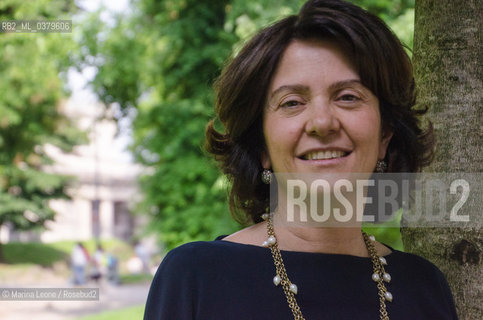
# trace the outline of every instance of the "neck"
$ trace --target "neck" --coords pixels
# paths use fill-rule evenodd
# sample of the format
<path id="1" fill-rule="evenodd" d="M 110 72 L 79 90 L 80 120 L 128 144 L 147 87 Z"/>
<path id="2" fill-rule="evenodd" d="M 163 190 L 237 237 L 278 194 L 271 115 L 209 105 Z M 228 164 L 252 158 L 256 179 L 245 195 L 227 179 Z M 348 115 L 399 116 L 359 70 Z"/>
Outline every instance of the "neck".
<path id="1" fill-rule="evenodd" d="M 281 223 L 277 223 L 277 214 L 274 217 L 274 228 L 277 236 L 279 248 L 283 250 L 293 251 L 312 252 L 340 254 L 344 254 L 365 257 L 369 256 L 368 255 L 360 227 L 296 227 Z"/>

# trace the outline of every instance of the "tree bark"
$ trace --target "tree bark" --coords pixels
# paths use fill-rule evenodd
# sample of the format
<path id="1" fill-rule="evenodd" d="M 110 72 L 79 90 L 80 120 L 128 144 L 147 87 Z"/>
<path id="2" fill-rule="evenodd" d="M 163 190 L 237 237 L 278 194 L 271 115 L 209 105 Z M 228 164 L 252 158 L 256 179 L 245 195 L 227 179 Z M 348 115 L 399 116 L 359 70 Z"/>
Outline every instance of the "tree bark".
<path id="1" fill-rule="evenodd" d="M 481 100 L 482 90 L 481 59 L 482 55 L 481 42 L 482 0 L 416 0 L 415 14 L 414 64 L 418 95 L 418 104 L 427 106 L 431 109 L 427 116 L 434 124 L 437 142 L 435 161 L 425 172 L 450 173 L 476 173 L 477 181 L 475 190 L 470 190 L 477 199 L 464 207 L 471 217 L 467 225 L 448 228 L 425 228 L 403 219 L 401 232 L 406 251 L 415 253 L 426 258 L 436 264 L 446 276 L 452 290 L 460 319 L 483 319 L 482 279 L 483 241 L 481 235 L 481 218 L 483 210 L 481 203 L 481 175 L 483 163 L 481 146 L 482 136 L 482 105 Z"/>

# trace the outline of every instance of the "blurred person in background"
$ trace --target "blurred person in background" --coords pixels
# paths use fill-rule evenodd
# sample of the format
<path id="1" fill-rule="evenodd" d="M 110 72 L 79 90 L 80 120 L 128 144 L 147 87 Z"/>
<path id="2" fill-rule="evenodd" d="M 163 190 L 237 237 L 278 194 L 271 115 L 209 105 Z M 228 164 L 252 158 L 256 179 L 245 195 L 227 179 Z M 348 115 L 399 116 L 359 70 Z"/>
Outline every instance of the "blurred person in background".
<path id="1" fill-rule="evenodd" d="M 71 262 L 73 273 L 73 283 L 76 285 L 82 285 L 86 283 L 86 268 L 90 259 L 89 255 L 87 251 L 81 242 L 77 242 L 74 247 L 71 254 Z"/>
<path id="2" fill-rule="evenodd" d="M 98 244 L 95 251 L 93 255 L 91 266 L 90 275 L 91 279 L 98 283 L 101 281 L 102 277 L 106 274 L 107 268 L 107 260 L 106 255 L 103 248 L 100 243 Z"/>
<path id="3" fill-rule="evenodd" d="M 141 260 L 142 266 L 142 272 L 145 273 L 149 273 L 150 271 L 150 262 L 151 256 L 149 251 L 146 247 L 146 246 L 141 243 L 141 241 L 137 241 L 135 244 L 134 251 L 136 256 Z"/>

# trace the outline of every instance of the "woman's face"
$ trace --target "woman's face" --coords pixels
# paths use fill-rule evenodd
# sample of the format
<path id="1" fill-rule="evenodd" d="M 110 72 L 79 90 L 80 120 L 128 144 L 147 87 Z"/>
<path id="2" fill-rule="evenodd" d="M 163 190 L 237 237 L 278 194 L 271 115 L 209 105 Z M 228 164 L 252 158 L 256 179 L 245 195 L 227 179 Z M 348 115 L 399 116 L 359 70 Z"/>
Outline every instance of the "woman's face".
<path id="1" fill-rule="evenodd" d="M 350 62 L 335 44 L 327 41 L 313 40 L 300 41 L 296 40 L 289 45 L 283 55 L 270 85 L 264 112 L 263 129 L 267 150 L 262 156 L 262 165 L 276 172 L 290 173 L 373 172 L 378 159 L 383 159 L 392 133 L 382 134 L 378 99 L 372 92 L 361 84 L 359 76 Z"/>

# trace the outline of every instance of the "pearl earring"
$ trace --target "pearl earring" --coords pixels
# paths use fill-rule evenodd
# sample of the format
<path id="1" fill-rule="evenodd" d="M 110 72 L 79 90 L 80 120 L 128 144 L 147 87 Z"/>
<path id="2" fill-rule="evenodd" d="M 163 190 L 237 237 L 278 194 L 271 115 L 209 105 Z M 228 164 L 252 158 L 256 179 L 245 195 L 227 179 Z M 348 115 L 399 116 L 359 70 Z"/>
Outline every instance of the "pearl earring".
<path id="1" fill-rule="evenodd" d="M 261 174 L 261 178 L 262 182 L 266 184 L 270 184 L 272 179 L 272 172 L 268 169 L 264 169 Z"/>
<path id="2" fill-rule="evenodd" d="M 378 160 L 376 164 L 376 168 L 375 169 L 376 173 L 384 173 L 386 171 L 387 167 L 387 163 L 383 160 Z"/>

